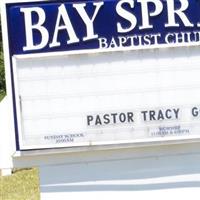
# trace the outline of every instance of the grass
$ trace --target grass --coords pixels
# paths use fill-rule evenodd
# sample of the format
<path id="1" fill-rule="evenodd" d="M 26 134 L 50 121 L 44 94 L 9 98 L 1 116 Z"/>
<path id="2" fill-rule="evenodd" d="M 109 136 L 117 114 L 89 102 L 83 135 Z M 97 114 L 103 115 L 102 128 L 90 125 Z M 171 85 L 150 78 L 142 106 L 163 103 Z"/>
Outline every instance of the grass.
<path id="1" fill-rule="evenodd" d="M 12 176 L 0 177 L 0 200 L 39 200 L 39 183 L 38 170 L 34 168 L 35 169 L 26 169 L 15 171 Z"/>

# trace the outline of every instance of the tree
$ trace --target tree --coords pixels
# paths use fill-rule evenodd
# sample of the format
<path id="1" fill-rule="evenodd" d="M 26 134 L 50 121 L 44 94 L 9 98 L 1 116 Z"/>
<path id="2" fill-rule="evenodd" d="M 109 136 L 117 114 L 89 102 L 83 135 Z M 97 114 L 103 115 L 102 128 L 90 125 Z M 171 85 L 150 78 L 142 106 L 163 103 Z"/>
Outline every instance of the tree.
<path id="1" fill-rule="evenodd" d="M 2 36 L 1 23 L 1 19 L 0 21 L 0 93 L 4 93 L 6 92 L 5 77 L 5 71 L 4 67 L 3 54 L 2 40 Z"/>

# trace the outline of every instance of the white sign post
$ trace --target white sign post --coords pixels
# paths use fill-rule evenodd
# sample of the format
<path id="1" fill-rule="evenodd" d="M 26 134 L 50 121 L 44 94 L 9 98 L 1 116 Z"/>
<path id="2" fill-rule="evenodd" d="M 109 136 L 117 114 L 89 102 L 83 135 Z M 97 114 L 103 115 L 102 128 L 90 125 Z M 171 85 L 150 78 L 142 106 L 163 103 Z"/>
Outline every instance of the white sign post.
<path id="1" fill-rule="evenodd" d="M 199 165 L 200 147 L 200 89 L 199 68 L 200 56 L 199 52 L 200 32 L 199 12 L 200 6 L 197 1 L 147 1 L 122 0 L 118 1 L 78 1 L 74 2 L 62 1 L 27 1 L 5 1 L 1 3 L 2 12 L 7 81 L 7 88 L 12 104 L 12 125 L 15 129 L 10 136 L 12 151 L 9 155 L 15 167 L 40 166 L 41 199 L 72 199 L 85 198 L 90 199 L 99 198 L 129 199 L 147 197 L 163 198 L 162 192 L 167 192 L 166 199 L 178 194 L 185 200 L 188 194 L 199 193 L 200 169 Z"/>
<path id="2" fill-rule="evenodd" d="M 11 144 L 10 137 L 11 139 L 12 126 L 13 126 L 10 122 L 12 121 L 11 118 L 9 110 L 9 103 L 7 97 L 5 97 L 0 103 L 0 121 L 3 122 L 0 127 L 0 138 L 2 138 L 0 141 L 0 175 L 4 176 L 11 175 L 12 171 L 12 165 L 13 167 L 11 155 L 12 153 Z M 11 145 L 8 145 L 9 144 Z"/>

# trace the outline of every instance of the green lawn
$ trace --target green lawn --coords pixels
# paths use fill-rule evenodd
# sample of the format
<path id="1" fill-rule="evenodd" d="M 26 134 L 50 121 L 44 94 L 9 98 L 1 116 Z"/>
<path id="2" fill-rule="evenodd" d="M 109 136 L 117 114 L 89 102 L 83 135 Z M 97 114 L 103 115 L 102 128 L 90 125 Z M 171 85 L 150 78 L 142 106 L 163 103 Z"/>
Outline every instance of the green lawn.
<path id="1" fill-rule="evenodd" d="M 23 170 L 15 171 L 12 176 L 0 177 L 0 200 L 39 200 L 39 183 L 38 170 L 36 169 L 25 169 Z"/>

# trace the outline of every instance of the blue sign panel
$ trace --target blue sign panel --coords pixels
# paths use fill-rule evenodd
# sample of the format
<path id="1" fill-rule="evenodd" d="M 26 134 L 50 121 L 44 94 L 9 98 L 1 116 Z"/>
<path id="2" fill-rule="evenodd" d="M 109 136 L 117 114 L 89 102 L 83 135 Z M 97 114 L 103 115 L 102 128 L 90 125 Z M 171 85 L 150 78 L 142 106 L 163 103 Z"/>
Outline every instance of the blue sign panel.
<path id="1" fill-rule="evenodd" d="M 200 44 L 200 1 L 194 0 L 105 0 L 93 1 L 89 0 L 85 1 L 66 1 L 56 1 L 7 4 L 7 14 L 9 33 L 10 48 L 12 54 L 22 54 L 51 52 L 81 50 L 93 49 L 95 50 L 120 49 L 156 48 L 162 46 L 175 46 L 196 44 Z"/>

